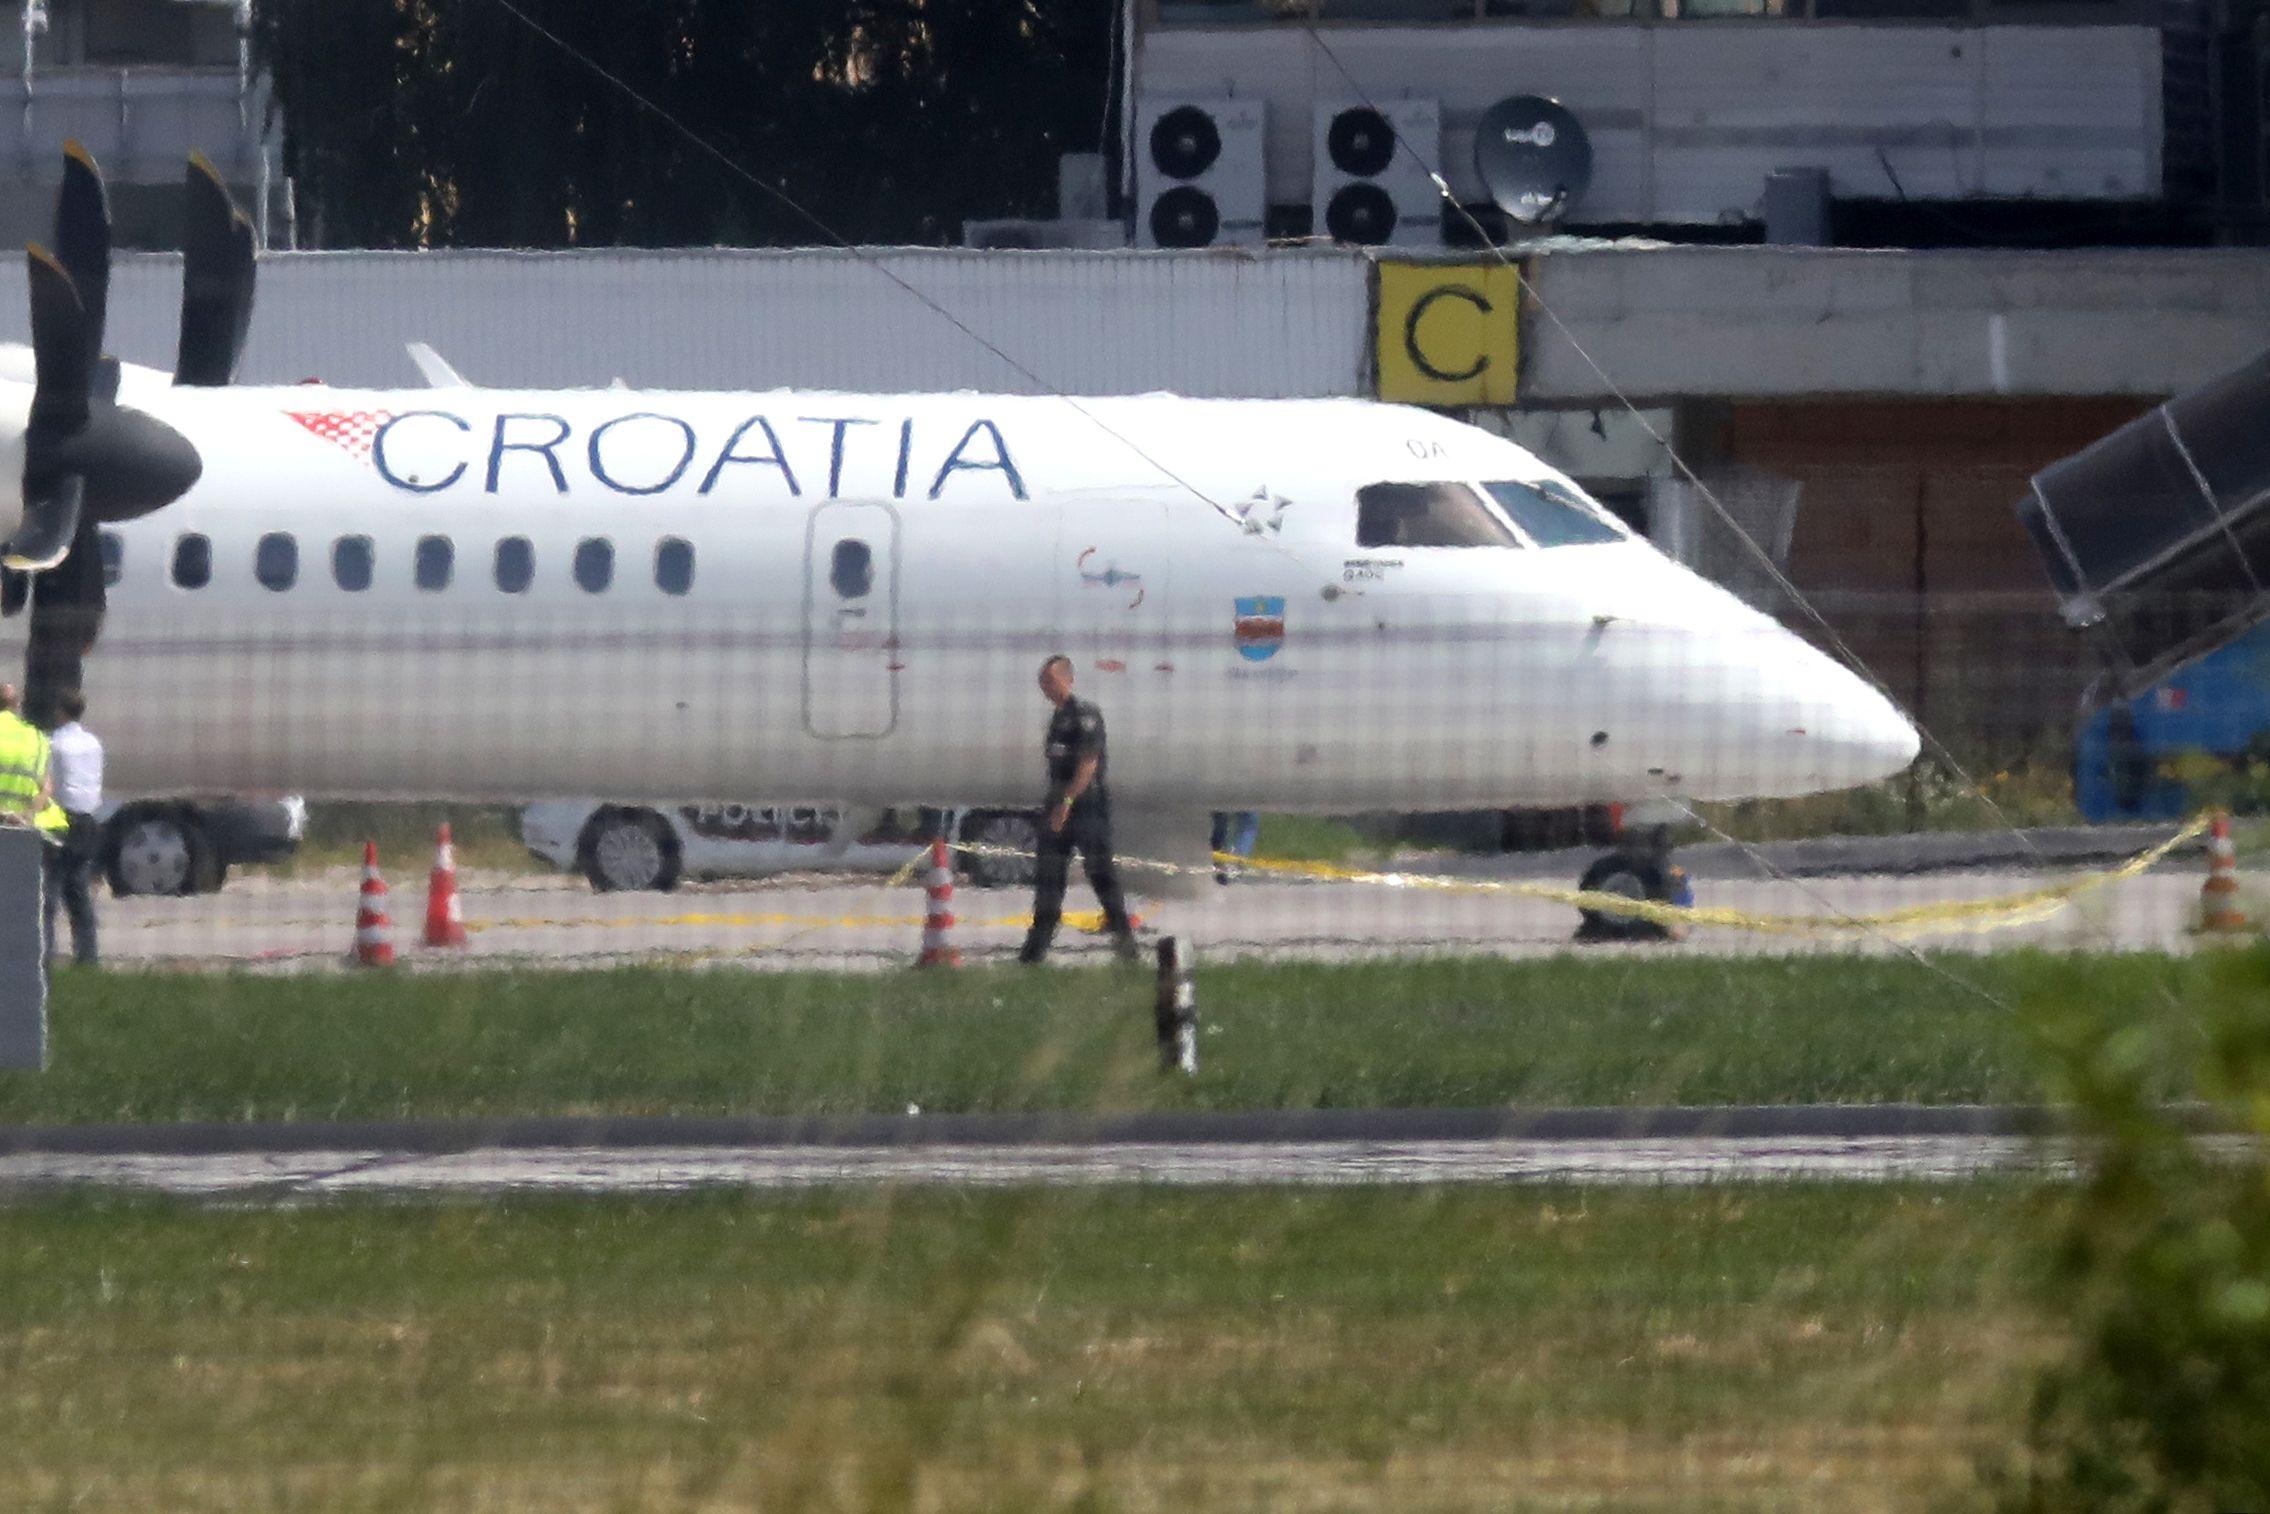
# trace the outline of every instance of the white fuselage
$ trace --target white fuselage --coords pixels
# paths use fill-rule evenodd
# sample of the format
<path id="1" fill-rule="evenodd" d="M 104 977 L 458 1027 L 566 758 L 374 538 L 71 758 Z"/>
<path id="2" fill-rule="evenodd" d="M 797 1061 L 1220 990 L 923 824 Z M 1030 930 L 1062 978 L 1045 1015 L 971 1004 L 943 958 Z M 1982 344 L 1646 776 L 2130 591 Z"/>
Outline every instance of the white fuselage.
<path id="1" fill-rule="evenodd" d="M 131 376 L 122 397 L 188 436 L 204 459 L 204 476 L 182 500 L 115 530 L 121 565 L 85 688 L 120 788 L 152 791 L 295 790 L 317 797 L 824 796 L 852 803 L 1025 804 L 1040 786 L 1038 663 L 1061 649 L 1109 721 L 1112 787 L 1126 804 L 1179 808 L 1407 809 L 1799 794 L 1869 781 L 1907 765 L 1916 736 L 1888 701 L 1787 631 L 1641 542 L 1469 547 L 1359 545 L 1358 489 L 1385 482 L 1560 479 L 1516 445 L 1423 411 L 1365 403 L 622 391 L 172 389 Z M 613 576 L 597 585 L 595 541 L 609 544 Z"/>

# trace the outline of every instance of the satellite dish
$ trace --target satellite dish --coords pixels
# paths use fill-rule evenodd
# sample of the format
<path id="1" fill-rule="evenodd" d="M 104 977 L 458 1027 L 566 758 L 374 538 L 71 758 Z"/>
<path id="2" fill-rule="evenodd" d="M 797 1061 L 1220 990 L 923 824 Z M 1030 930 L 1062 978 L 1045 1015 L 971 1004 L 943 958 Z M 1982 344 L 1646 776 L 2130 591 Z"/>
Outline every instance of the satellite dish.
<path id="1" fill-rule="evenodd" d="M 1575 115 L 1557 101 L 1537 96 L 1521 95 L 1505 98 L 1487 109 L 1477 124 L 1474 142 L 1475 170 L 1493 201 L 1512 219 L 1528 225 L 1557 221 L 1588 187 L 1592 169 L 1592 151 L 1587 134 Z"/>

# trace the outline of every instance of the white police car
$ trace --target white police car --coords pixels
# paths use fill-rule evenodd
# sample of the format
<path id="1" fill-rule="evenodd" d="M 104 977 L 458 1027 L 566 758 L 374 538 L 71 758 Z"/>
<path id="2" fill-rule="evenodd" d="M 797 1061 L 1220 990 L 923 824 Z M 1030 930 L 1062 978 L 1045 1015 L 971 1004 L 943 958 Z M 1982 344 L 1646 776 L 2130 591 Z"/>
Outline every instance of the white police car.
<path id="1" fill-rule="evenodd" d="M 826 804 L 773 805 L 739 802 L 680 804 L 583 799 L 530 803 L 520 811 L 521 838 L 532 854 L 558 868 L 578 868 L 598 891 L 669 890 L 685 879 L 752 877 L 798 872 L 891 873 L 905 864 L 920 848 L 941 835 L 954 844 L 976 843 L 1026 854 L 1014 856 L 956 851 L 957 867 L 969 881 L 986 887 L 1030 883 L 1036 822 L 1031 811 L 956 811 L 906 807 L 875 813 Z"/>

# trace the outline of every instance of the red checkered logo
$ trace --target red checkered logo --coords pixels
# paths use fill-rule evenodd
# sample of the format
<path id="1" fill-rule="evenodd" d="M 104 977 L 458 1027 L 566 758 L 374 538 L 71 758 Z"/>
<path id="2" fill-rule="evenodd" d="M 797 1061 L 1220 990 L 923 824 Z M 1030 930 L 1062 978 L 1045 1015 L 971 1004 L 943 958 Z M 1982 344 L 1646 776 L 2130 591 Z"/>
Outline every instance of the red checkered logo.
<path id="1" fill-rule="evenodd" d="M 314 435 L 334 444 L 359 461 L 369 460 L 377 433 L 393 417 L 389 411 L 350 411 L 346 412 L 285 412 L 288 416 Z"/>

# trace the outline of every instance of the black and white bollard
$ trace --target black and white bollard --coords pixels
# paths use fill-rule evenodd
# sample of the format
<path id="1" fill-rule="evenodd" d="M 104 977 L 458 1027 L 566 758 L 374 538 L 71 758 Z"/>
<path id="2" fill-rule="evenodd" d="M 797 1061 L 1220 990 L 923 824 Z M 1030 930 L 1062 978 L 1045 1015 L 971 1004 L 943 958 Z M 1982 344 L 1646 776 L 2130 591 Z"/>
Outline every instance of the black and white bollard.
<path id="1" fill-rule="evenodd" d="M 1193 965 L 1190 952 L 1177 937 L 1169 936 L 1159 941 L 1155 1015 L 1161 1070 L 1192 1075 L 1197 1071 L 1197 1006 Z"/>

